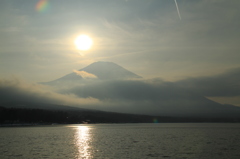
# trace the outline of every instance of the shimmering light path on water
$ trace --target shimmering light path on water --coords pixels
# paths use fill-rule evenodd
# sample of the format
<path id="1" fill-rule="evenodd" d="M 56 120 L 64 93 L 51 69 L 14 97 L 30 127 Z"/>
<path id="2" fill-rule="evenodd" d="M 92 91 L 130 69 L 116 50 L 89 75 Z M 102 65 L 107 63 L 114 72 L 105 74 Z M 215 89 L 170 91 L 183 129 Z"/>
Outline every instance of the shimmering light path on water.
<path id="1" fill-rule="evenodd" d="M 76 131 L 75 135 L 76 145 L 78 149 L 78 155 L 77 153 L 76 158 L 80 158 L 78 159 L 84 158 L 89 159 L 87 158 L 92 158 L 92 156 L 89 150 L 91 149 L 90 144 L 92 138 L 91 138 L 89 130 L 90 128 L 87 126 L 76 126 Z"/>

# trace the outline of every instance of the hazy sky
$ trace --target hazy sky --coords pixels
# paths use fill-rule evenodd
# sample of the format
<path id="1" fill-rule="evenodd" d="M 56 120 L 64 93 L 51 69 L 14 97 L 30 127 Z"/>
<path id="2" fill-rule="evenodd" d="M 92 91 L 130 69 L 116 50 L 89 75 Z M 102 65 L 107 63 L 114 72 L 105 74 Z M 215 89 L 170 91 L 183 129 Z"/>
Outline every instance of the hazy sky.
<path id="1" fill-rule="evenodd" d="M 46 5 L 39 9 L 35 8 L 39 0 L 0 0 L 0 77 L 17 76 L 28 80 L 37 82 L 48 81 L 58 78 L 77 69 L 82 68 L 95 61 L 109 61 L 114 62 L 137 74 L 146 78 L 159 77 L 165 80 L 174 80 L 206 75 L 219 74 L 231 68 L 236 68 L 240 66 L 240 54 L 239 50 L 240 32 L 240 0 L 177 0 L 182 20 L 180 21 L 174 0 L 71 0 L 67 1 L 63 0 L 53 0 L 47 1 Z M 74 40 L 77 36 L 83 33 L 92 37 L 94 44 L 91 50 L 84 52 L 82 57 L 74 45 Z"/>
<path id="2" fill-rule="evenodd" d="M 54 80 L 74 71 L 78 70 L 96 61 L 108 61 L 113 62 L 147 79 L 156 78 L 160 81 L 164 81 L 155 89 L 155 83 L 146 84 L 149 94 L 166 90 L 171 96 L 170 105 L 172 100 L 183 99 L 190 100 L 189 91 L 184 98 L 184 93 L 175 96 L 174 92 L 180 90 L 187 90 L 221 103 L 226 103 L 240 106 L 240 87 L 239 83 L 240 77 L 240 17 L 240 0 L 177 0 L 180 17 L 174 0 L 54 0 L 0 0 L 0 79 L 1 93 L 11 100 L 17 96 L 22 98 L 18 93 L 23 91 L 24 98 L 29 99 L 35 94 L 37 100 L 49 100 L 67 104 L 71 101 L 79 104 L 79 100 L 88 104 L 97 103 L 102 106 L 107 104 L 101 101 L 106 98 L 95 95 L 90 97 L 97 97 L 88 99 L 82 96 L 82 92 L 70 89 L 75 91 L 74 95 L 67 96 L 37 87 L 33 84 L 25 84 L 19 78 L 29 82 L 44 82 Z M 113 99 L 118 98 L 124 103 L 128 103 L 129 99 L 125 98 L 126 92 L 111 92 L 111 88 L 132 88 L 137 89 L 138 84 L 144 86 L 144 82 L 116 83 L 112 82 L 106 95 L 113 95 Z M 79 51 L 74 44 L 75 38 L 82 33 L 91 37 L 94 42 L 93 47 L 87 51 Z M 89 84 L 89 94 L 93 94 L 98 91 Z M 142 102 L 135 98 L 134 91 L 130 102 Z M 96 84 L 96 88 L 105 91 L 104 85 Z M 154 97 L 148 99 L 148 93 L 146 92 L 146 102 Z M 170 86 L 168 82 L 173 82 Z M 50 98 L 48 92 L 52 94 Z M 6 78 L 11 80 L 3 80 Z"/>

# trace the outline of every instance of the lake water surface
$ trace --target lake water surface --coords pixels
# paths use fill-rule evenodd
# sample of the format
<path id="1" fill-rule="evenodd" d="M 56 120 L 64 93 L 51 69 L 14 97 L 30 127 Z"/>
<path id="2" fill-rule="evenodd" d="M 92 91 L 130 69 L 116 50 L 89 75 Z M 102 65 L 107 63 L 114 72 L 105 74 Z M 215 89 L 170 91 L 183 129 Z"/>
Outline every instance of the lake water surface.
<path id="1" fill-rule="evenodd" d="M 206 123 L 159 123 L 157 124 L 99 124 L 93 125 L 89 124 L 81 125 L 69 125 L 47 126 L 25 127 L 4 127 L 0 128 L 0 159 L 39 159 L 43 158 L 52 159 L 78 159 L 83 158 L 90 159 L 94 158 L 107 159 L 143 159 L 147 158 L 182 159 L 240 159 L 240 124 Z"/>

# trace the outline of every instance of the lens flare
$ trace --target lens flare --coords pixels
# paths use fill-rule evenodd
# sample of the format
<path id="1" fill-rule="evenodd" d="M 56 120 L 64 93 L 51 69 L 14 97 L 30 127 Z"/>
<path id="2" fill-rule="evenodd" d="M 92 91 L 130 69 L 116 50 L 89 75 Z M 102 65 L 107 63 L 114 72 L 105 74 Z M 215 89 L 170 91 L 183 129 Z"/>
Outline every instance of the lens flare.
<path id="1" fill-rule="evenodd" d="M 156 118 L 154 118 L 153 121 L 153 123 L 159 123 L 158 119 Z"/>
<path id="2" fill-rule="evenodd" d="M 48 11 L 48 9 L 50 6 L 48 0 L 39 0 L 35 7 L 35 9 L 39 12 L 45 12 L 47 9 Z"/>

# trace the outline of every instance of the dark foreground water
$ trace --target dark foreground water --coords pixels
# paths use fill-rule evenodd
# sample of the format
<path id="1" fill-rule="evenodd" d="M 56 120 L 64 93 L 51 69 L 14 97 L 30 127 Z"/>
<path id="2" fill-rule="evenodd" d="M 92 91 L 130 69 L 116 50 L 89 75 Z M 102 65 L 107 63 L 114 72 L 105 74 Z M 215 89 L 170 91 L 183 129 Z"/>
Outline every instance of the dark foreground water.
<path id="1" fill-rule="evenodd" d="M 16 127 L 0 128 L 0 159 L 39 159 L 43 158 L 56 159 L 72 159 L 83 158 L 90 159 L 94 158 L 115 159 L 145 159 L 143 158 L 185 159 L 189 158 L 194 159 L 240 159 L 240 124 L 191 123 L 160 123 L 158 124 L 128 124 L 72 125 L 55 126 L 29 127 Z"/>

